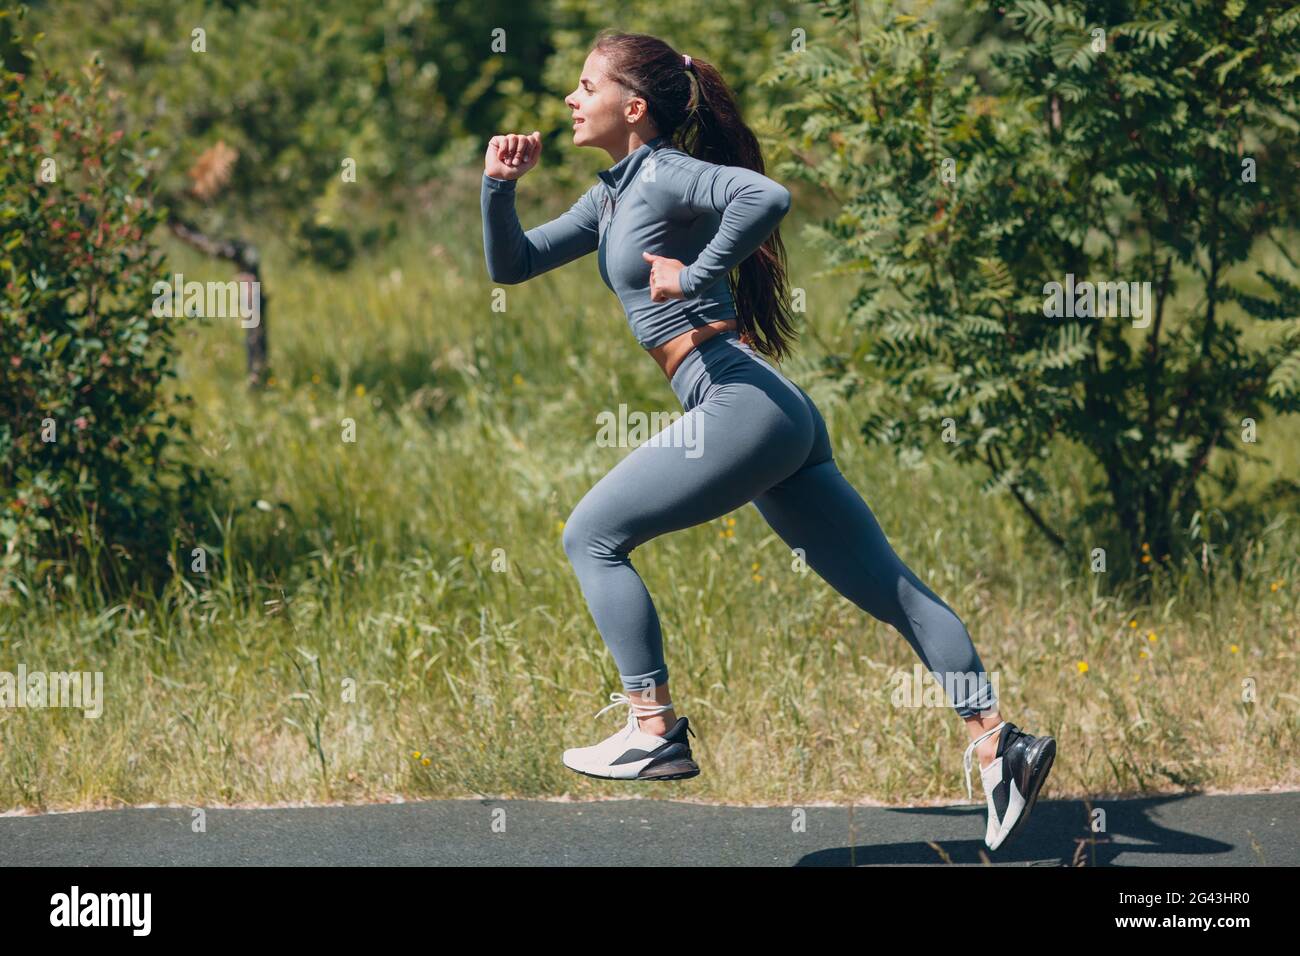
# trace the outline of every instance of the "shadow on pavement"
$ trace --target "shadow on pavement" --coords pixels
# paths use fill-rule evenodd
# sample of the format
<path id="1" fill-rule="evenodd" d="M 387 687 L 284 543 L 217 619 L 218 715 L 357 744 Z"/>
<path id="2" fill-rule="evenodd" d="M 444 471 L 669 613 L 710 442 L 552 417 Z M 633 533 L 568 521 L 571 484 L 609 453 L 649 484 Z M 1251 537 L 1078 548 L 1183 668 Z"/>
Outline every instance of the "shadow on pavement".
<path id="1" fill-rule="evenodd" d="M 997 851 L 990 851 L 981 840 L 939 840 L 932 843 L 862 844 L 821 850 L 799 859 L 797 866 L 931 865 L 941 863 L 984 865 L 1125 866 L 1118 858 L 1135 853 L 1187 857 L 1171 864 L 1197 864 L 1196 856 L 1229 852 L 1235 845 L 1192 833 L 1169 829 L 1152 819 L 1151 811 L 1164 805 L 1178 803 L 1194 793 L 1137 799 L 1090 802 L 1038 800 L 1023 830 Z M 923 807 L 886 810 L 897 814 L 948 817 L 978 816 L 981 826 L 986 819 L 985 807 Z M 1105 811 L 1106 831 L 1093 833 L 1089 820 L 1097 809 Z"/>

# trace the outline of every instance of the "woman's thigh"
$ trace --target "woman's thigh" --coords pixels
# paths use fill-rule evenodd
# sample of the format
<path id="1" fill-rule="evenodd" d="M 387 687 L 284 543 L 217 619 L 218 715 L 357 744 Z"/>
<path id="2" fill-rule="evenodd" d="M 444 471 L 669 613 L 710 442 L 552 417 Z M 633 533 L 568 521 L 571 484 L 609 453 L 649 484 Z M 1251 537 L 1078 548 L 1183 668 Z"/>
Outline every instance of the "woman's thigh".
<path id="1" fill-rule="evenodd" d="M 814 422 L 806 405 L 763 384 L 732 381 L 714 387 L 706 398 L 624 458 L 589 490 L 569 518 L 571 533 L 579 533 L 610 551 L 628 551 L 658 535 L 698 525 L 734 511 L 802 466 L 814 439 Z"/>

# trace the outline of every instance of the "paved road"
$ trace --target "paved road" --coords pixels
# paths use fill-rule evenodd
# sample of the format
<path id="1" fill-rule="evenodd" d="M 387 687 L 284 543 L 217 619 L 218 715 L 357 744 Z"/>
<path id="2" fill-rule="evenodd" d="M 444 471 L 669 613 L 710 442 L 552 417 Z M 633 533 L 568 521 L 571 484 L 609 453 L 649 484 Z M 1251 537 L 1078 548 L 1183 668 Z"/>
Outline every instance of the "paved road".
<path id="1" fill-rule="evenodd" d="M 902 808 L 853 807 L 763 808 L 711 806 L 656 799 L 599 801 L 451 800 L 360 806 L 205 810 L 206 832 L 193 833 L 191 808 L 147 808 L 0 818 L 0 866 L 157 865 L 617 865 L 634 860 L 646 865 L 803 866 L 981 864 L 984 805 Z M 1027 829 L 1005 848 L 988 855 L 994 865 L 1067 865 L 1074 859 L 1079 837 L 1097 839 L 1087 850 L 1087 865 L 1121 866 L 1214 865 L 1300 865 L 1300 792 L 1175 796 L 1100 801 L 1107 832 L 1091 834 L 1083 802 L 1039 800 Z M 795 829 L 803 812 L 807 826 Z"/>

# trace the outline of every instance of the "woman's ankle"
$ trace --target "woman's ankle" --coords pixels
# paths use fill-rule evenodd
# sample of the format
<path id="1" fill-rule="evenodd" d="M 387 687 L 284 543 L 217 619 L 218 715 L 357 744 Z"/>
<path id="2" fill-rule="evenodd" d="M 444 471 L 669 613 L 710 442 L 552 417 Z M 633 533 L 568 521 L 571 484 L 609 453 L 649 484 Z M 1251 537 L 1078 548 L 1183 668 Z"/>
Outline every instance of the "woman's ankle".
<path id="1" fill-rule="evenodd" d="M 981 768 L 986 767 L 996 758 L 999 739 L 1001 735 L 1000 729 L 997 733 L 983 741 L 976 747 L 976 753 L 979 758 Z"/>
<path id="2" fill-rule="evenodd" d="M 666 712 L 646 717 L 638 717 L 638 726 L 641 731 L 658 736 L 663 736 L 675 726 L 678 719 L 673 711 Z"/>
<path id="3" fill-rule="evenodd" d="M 1004 718 L 997 712 L 993 712 L 986 715 L 983 714 L 977 717 L 967 718 L 967 727 L 973 741 L 1004 722 Z M 1000 727 L 997 731 L 984 738 L 975 746 L 975 752 L 981 768 L 987 767 L 996 757 L 998 745 L 1002 731 Z"/>
<path id="4" fill-rule="evenodd" d="M 676 723 L 675 711 L 671 708 L 655 713 L 654 708 L 673 704 L 668 683 L 663 683 L 652 688 L 646 687 L 634 690 L 628 688 L 626 692 L 632 699 L 632 705 L 638 719 L 638 728 L 644 732 L 660 736 L 668 732 Z"/>

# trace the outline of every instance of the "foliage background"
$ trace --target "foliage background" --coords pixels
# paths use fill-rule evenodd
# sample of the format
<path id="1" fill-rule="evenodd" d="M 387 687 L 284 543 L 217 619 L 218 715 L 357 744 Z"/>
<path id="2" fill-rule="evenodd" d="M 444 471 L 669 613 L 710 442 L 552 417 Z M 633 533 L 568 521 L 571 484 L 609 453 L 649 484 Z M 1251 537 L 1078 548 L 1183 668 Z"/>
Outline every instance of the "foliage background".
<path id="1" fill-rule="evenodd" d="M 903 559 L 963 617 L 987 665 L 1000 673 L 1005 717 L 1062 742 L 1048 797 L 1296 785 L 1300 541 L 1293 505 L 1266 495 L 1300 469 L 1296 416 L 1276 416 L 1200 521 L 1209 549 L 1178 565 L 1144 565 L 1145 591 L 1057 551 L 1030 524 L 984 465 L 957 459 L 937 434 L 900 458 L 860 434 L 898 394 L 878 361 L 889 327 L 863 322 L 862 273 L 829 261 L 821 236 L 849 225 L 843 191 L 798 172 L 817 167 L 863 178 L 891 174 L 834 132 L 830 110 L 806 105 L 834 76 L 768 83 L 797 29 L 816 53 L 882 37 L 846 28 L 829 5 L 494 3 L 63 2 L 32 5 L 39 63 L 71 75 L 98 49 L 117 100 L 105 129 L 153 149 L 158 201 L 214 230 L 258 242 L 275 307 L 267 388 L 244 388 L 241 330 L 232 322 L 181 322 L 172 331 L 177 386 L 192 397 L 193 453 L 185 460 L 215 482 L 192 502 L 208 519 L 188 532 L 173 511 L 169 556 L 146 560 L 160 587 L 97 589 L 80 573 L 56 596 L 36 577 L 10 575 L 0 589 L 0 669 L 104 670 L 109 702 L 98 721 L 64 711 L 0 711 L 0 806 L 51 809 L 175 801 L 194 804 L 609 792 L 559 766 L 555 744 L 588 742 L 615 675 L 560 546 L 560 527 L 579 497 L 627 452 L 594 444 L 597 413 L 620 403 L 649 411 L 677 409 L 657 367 L 643 358 L 589 259 L 510 291 L 507 313 L 494 313 L 483 265 L 477 194 L 484 143 L 493 132 L 543 130 L 549 155 L 520 191 L 520 219 L 529 226 L 562 212 L 608 158 L 567 146 L 562 98 L 572 87 L 587 35 L 610 23 L 657 32 L 691 55 L 722 64 L 764 140 L 770 173 L 796 191 L 783 231 L 808 306 L 801 350 L 782 370 L 810 393 L 827 419 L 840 468 L 873 508 Z M 660 611 L 680 698 L 710 772 L 687 784 L 689 796 L 737 802 L 807 799 L 945 802 L 960 797 L 963 730 L 946 709 L 891 707 L 892 678 L 917 663 L 903 640 L 813 578 L 792 573 L 788 553 L 750 507 L 729 517 L 648 543 L 635 558 Z M 965 75 L 996 95 L 995 59 L 1014 39 L 996 8 L 947 2 L 906 4 L 894 11 L 937 19 L 953 53 L 951 101 Z M 1085 513 L 1096 476 L 1087 456 L 1058 434 L 1041 470 L 1052 519 Z M 158 227 L 152 236 L 165 272 L 227 282 L 230 266 L 201 256 Z M 1254 269 L 1285 275 L 1296 232 L 1288 222 L 1277 247 L 1253 246 L 1238 278 L 1247 294 L 1276 298 Z M 189 169 L 220 141 L 240 153 L 224 187 L 207 201 L 194 197 Z M 358 183 L 338 180 L 339 154 L 358 158 Z M 190 53 L 191 29 L 206 27 L 209 53 Z M 493 28 L 507 29 L 507 53 L 488 54 Z M 190 569 L 193 545 L 210 555 L 206 572 Z M 343 419 L 357 422 L 357 443 L 340 441 Z M 935 190 L 929 167 L 908 189 Z M 10 512 L 15 487 L 2 485 L 0 506 Z M 1048 196 L 1005 200 L 1046 209 Z M 1008 108 L 1012 133 L 1027 121 Z"/>

